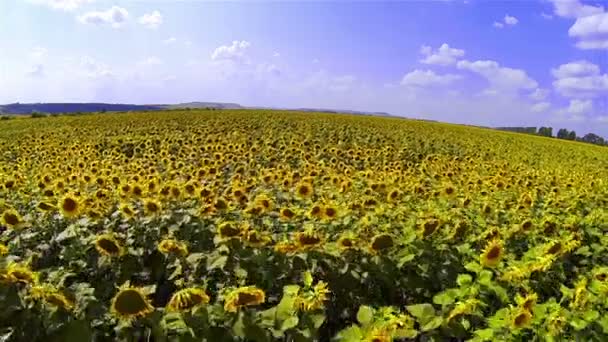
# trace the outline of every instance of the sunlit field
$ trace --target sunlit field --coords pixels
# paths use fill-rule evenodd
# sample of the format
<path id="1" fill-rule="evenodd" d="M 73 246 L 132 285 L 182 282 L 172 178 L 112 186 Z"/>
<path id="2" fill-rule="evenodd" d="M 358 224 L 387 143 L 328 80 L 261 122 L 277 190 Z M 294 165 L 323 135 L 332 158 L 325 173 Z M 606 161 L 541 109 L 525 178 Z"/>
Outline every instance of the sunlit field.
<path id="1" fill-rule="evenodd" d="M 608 236 L 608 148 L 587 144 L 478 128 L 393 118 L 270 111 L 217 111 L 193 110 L 15 119 L 0 122 L 0 333 L 3 341 L 162 341 L 375 341 L 410 340 L 425 341 L 472 340 L 476 341 L 601 340 L 608 336 Z"/>

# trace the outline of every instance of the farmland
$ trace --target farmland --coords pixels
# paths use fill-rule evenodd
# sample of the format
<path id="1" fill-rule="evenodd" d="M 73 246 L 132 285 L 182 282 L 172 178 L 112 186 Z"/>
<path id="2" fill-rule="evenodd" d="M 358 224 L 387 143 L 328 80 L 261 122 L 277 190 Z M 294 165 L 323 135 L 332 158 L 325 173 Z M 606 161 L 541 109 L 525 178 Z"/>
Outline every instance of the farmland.
<path id="1" fill-rule="evenodd" d="M 311 341 L 472 340 L 477 341 L 604 340 L 608 334 L 608 253 L 608 150 L 604 147 L 470 127 L 390 118 L 293 112 L 234 110 L 215 111 L 194 110 L 6 120 L 0 122 L 0 330 L 4 341 L 44 340 L 71 341 L 102 340 Z"/>

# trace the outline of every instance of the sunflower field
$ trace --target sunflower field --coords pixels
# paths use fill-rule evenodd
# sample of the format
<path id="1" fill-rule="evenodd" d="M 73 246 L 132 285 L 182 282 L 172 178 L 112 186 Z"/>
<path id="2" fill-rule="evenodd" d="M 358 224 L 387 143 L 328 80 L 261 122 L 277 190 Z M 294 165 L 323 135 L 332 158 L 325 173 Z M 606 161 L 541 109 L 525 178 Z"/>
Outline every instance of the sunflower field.
<path id="1" fill-rule="evenodd" d="M 0 341 L 585 341 L 608 340 L 608 149 L 579 143 L 478 128 L 393 118 L 289 112 L 237 110 L 233 111 L 178 110 L 161 112 L 118 113 L 0 121 Z"/>

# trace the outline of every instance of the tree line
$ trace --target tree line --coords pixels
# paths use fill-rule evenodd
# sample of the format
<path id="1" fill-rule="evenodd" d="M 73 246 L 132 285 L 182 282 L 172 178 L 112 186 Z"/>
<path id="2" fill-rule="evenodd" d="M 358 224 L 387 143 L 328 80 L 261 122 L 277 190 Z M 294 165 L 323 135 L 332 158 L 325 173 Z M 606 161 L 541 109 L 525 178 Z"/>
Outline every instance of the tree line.
<path id="1" fill-rule="evenodd" d="M 545 126 L 539 128 L 535 127 L 499 127 L 496 129 L 507 131 L 536 135 L 550 137 L 554 137 L 560 139 L 576 141 L 594 144 L 599 145 L 608 146 L 608 141 L 602 137 L 596 134 L 592 133 L 588 133 L 581 137 L 577 135 L 575 131 L 562 128 L 558 130 L 556 135 L 553 136 L 553 127 L 543 127 Z"/>

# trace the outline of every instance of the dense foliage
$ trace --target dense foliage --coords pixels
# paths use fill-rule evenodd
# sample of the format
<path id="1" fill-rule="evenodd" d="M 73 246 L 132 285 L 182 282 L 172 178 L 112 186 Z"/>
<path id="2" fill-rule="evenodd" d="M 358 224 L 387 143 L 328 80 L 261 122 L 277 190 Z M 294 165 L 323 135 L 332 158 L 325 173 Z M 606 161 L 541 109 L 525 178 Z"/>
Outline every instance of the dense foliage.
<path id="1" fill-rule="evenodd" d="M 603 147 L 477 128 L 406 120 L 358 116 L 250 111 L 192 111 L 182 111 L 20 119 L 0 122 L 0 334 L 3 341 L 169 340 L 196 341 L 309 341 L 472 340 L 476 341 L 605 340 L 608 335 L 608 253 L 608 155 Z"/>

